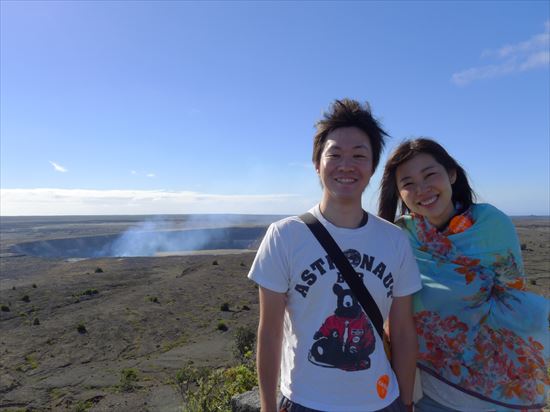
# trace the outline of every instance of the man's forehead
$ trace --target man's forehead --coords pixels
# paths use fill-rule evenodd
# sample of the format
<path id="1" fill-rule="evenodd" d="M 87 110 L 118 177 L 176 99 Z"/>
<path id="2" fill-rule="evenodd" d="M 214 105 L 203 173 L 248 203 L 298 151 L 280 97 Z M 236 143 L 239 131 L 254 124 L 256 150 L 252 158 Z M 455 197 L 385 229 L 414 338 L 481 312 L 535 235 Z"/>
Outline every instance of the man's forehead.
<path id="1" fill-rule="evenodd" d="M 332 139 L 328 139 L 325 143 L 325 149 L 341 149 L 345 148 L 358 149 L 370 149 L 370 143 L 367 137 L 364 141 L 358 142 L 351 142 L 351 146 L 348 144 L 344 144 L 347 142 L 342 142 Z"/>
<path id="2" fill-rule="evenodd" d="M 330 146 L 343 146 L 347 147 L 354 146 L 359 146 L 369 148 L 371 144 L 370 138 L 367 133 L 360 129 L 355 127 L 344 127 L 332 130 L 326 137 L 325 143 L 325 147 Z"/>

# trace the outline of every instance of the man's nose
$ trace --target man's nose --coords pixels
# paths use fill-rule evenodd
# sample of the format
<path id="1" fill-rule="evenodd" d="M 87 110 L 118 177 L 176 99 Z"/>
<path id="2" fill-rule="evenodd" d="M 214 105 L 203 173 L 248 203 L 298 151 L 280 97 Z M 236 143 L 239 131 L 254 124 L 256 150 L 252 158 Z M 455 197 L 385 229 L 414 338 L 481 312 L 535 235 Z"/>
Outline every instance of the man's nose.
<path id="1" fill-rule="evenodd" d="M 340 159 L 339 168 L 343 170 L 348 170 L 354 168 L 353 159 L 345 157 L 343 157 Z"/>

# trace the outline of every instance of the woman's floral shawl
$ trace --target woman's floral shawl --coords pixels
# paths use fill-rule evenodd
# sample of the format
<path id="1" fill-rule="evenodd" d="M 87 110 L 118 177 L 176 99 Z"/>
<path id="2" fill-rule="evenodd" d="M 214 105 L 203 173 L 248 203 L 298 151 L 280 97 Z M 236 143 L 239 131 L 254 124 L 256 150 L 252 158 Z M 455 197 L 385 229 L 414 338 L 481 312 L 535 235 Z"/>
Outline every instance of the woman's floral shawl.
<path id="1" fill-rule="evenodd" d="M 549 357 L 548 300 L 524 290 L 525 279 L 519 245 L 514 227 L 509 218 L 493 206 L 486 204 L 476 204 L 458 217 L 468 224 L 455 226 L 455 233 L 450 229 L 439 233 L 423 216 L 409 215 L 401 217 L 398 222 L 408 233 L 422 276 L 423 289 L 414 296 L 415 319 L 419 342 L 419 367 L 444 382 L 469 394 L 509 409 L 534 409 L 544 407 L 549 382 L 545 362 Z"/>

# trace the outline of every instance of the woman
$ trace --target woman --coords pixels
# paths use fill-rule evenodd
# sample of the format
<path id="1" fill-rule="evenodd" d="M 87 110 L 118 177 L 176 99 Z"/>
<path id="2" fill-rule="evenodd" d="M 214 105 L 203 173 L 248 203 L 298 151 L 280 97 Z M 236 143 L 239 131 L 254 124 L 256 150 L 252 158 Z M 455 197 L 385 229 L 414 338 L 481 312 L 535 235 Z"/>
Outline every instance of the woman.
<path id="1" fill-rule="evenodd" d="M 525 291 L 523 267 L 518 239 L 512 222 L 505 214 L 489 204 L 474 204 L 475 197 L 464 170 L 439 144 L 429 139 L 422 138 L 407 141 L 398 146 L 387 161 L 382 180 L 378 215 L 393 222 L 399 205 L 401 214 L 396 223 L 408 233 L 422 275 L 423 289 L 415 295 L 414 309 L 419 341 L 419 366 L 424 395 L 417 405 L 417 411 L 476 411 L 539 410 L 545 406 L 547 388 L 549 383 L 545 363 L 548 358 L 548 304 L 547 299 Z"/>

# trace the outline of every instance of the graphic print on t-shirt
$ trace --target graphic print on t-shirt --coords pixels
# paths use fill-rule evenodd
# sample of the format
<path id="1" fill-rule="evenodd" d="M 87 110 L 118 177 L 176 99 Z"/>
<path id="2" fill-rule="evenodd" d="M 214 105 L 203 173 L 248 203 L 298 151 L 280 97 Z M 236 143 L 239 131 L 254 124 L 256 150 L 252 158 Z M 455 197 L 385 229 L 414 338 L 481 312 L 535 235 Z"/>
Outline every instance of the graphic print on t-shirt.
<path id="1" fill-rule="evenodd" d="M 350 289 L 345 289 L 337 283 L 333 287 L 333 291 L 337 298 L 337 305 L 334 315 L 329 316 L 313 337 L 315 341 L 312 345 L 308 357 L 309 361 L 316 365 L 350 371 L 370 369 L 370 354 L 375 350 L 375 339 L 372 324 L 363 311 L 362 308 Z"/>

